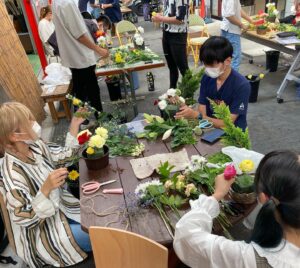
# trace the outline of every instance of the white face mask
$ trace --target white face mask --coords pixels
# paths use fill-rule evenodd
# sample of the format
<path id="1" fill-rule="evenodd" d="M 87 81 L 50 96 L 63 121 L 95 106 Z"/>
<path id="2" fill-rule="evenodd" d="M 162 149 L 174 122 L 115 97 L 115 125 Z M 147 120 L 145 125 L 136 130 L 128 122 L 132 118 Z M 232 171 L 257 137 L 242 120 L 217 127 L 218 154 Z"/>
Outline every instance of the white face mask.
<path id="1" fill-rule="evenodd" d="M 205 71 L 206 75 L 207 75 L 212 78 L 216 78 L 220 76 L 224 73 L 224 70 L 222 70 L 221 72 L 220 67 L 205 67 Z"/>

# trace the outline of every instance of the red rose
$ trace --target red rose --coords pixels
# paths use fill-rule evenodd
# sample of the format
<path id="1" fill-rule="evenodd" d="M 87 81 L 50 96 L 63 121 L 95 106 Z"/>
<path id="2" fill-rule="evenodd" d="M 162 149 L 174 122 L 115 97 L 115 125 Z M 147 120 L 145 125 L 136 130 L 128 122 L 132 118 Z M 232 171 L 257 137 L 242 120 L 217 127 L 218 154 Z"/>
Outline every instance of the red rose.
<path id="1" fill-rule="evenodd" d="M 90 139 L 91 135 L 88 131 L 86 131 L 77 137 L 78 141 L 79 144 L 81 145 L 85 143 Z"/>
<path id="2" fill-rule="evenodd" d="M 234 166 L 233 165 L 230 165 L 226 166 L 226 167 L 224 171 L 224 176 L 225 180 L 230 180 L 234 177 L 236 176 L 236 170 Z"/>

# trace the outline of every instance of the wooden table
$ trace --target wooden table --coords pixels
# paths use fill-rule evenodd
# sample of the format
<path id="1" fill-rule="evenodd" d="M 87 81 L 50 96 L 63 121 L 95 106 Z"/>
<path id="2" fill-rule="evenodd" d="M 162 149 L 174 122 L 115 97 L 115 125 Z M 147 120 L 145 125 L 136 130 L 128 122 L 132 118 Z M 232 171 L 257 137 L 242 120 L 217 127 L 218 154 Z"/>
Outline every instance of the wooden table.
<path id="1" fill-rule="evenodd" d="M 300 55 L 299 50 L 295 50 L 295 45 L 291 44 L 292 45 L 284 45 L 277 42 L 275 37 L 277 33 L 273 31 L 269 32 L 265 35 L 259 35 L 254 31 L 247 31 L 242 34 L 242 37 L 260 44 L 271 48 L 288 54 L 293 56 L 295 58 L 294 59 L 278 90 L 276 94 L 277 100 L 278 103 L 282 103 L 283 101 L 282 95 L 288 83 L 288 81 L 295 81 L 300 84 L 300 80 L 294 73 L 298 67 L 300 62 Z"/>
<path id="2" fill-rule="evenodd" d="M 112 66 L 96 68 L 96 76 L 104 76 L 122 74 L 128 74 L 130 82 L 130 88 L 134 113 L 135 116 L 137 116 L 138 112 L 136 97 L 133 82 L 133 78 L 132 73 L 136 71 L 139 71 L 151 69 L 163 67 L 165 66 L 165 63 L 161 60 L 153 60 L 153 62 L 151 63 L 139 62 L 132 64 L 125 64 L 125 65 L 121 67 L 116 66 L 116 65 Z"/>
<path id="3" fill-rule="evenodd" d="M 172 247 L 172 239 L 158 213 L 155 209 L 144 209 L 136 206 L 133 202 L 132 196 L 136 187 L 139 183 L 148 180 L 138 180 L 135 176 L 130 163 L 130 157 L 117 157 L 110 160 L 110 165 L 105 169 L 98 171 L 91 171 L 87 170 L 84 160 L 80 160 L 80 185 L 90 180 L 95 180 L 101 182 L 113 179 L 117 179 L 116 183 L 105 186 L 105 188 L 114 188 L 123 187 L 124 191 L 124 195 L 107 195 L 107 198 L 100 196 L 93 198 L 95 212 L 102 212 L 106 209 L 113 207 L 118 208 L 127 208 L 130 212 L 128 218 L 109 225 L 111 227 L 128 230 L 144 236 L 156 241 L 168 247 Z M 118 219 L 117 215 L 111 215 L 104 217 L 99 217 L 92 213 L 90 209 L 85 207 L 87 205 L 91 206 L 92 202 L 86 199 L 80 191 L 81 201 L 81 225 L 83 230 L 87 232 L 90 226 L 107 226 L 107 224 Z M 184 146 L 190 156 L 199 154 L 205 156 L 220 151 L 221 147 L 220 142 L 213 145 L 209 145 L 200 141 L 195 145 L 190 145 Z M 163 143 L 162 141 L 150 142 L 146 140 L 141 140 L 145 145 L 145 150 L 142 157 L 160 153 L 166 153 L 171 152 L 170 143 Z M 250 206 L 246 206 L 244 214 L 237 217 L 228 217 L 233 225 L 240 221 L 250 213 L 255 205 Z M 180 211 L 183 215 L 188 209 Z M 218 233 L 222 233 L 218 230 L 214 230 Z M 151 177 L 155 179 L 155 175 Z"/>

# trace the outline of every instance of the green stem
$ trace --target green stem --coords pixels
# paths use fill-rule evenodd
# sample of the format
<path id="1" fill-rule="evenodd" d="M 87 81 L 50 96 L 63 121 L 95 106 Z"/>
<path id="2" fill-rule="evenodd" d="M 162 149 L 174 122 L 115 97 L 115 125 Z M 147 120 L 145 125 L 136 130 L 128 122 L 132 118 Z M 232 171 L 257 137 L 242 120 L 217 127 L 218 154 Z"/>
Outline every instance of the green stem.
<path id="1" fill-rule="evenodd" d="M 162 207 L 161 207 L 155 200 L 154 205 L 158 211 L 168 231 L 171 237 L 174 239 L 174 228 L 170 221 L 168 217 L 165 213 Z"/>

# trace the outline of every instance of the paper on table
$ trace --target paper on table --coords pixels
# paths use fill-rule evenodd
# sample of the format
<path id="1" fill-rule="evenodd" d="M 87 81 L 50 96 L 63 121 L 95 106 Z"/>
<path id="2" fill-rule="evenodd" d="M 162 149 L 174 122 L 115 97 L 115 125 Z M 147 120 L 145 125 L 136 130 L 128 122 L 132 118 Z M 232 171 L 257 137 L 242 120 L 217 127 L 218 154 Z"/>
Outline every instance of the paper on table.
<path id="1" fill-rule="evenodd" d="M 145 120 L 136 120 L 138 121 L 133 121 L 125 124 L 130 132 L 135 133 L 139 133 L 144 132 L 144 126 L 146 125 Z"/>
<path id="2" fill-rule="evenodd" d="M 276 37 L 276 41 L 281 44 L 283 45 L 296 44 L 300 43 L 300 39 L 299 39 L 295 36 L 291 36 L 293 37 L 282 38 Z"/>
<path id="3" fill-rule="evenodd" d="M 44 84 L 43 89 L 46 95 L 47 94 L 51 94 L 55 91 L 56 87 L 56 85 L 45 85 Z"/>

